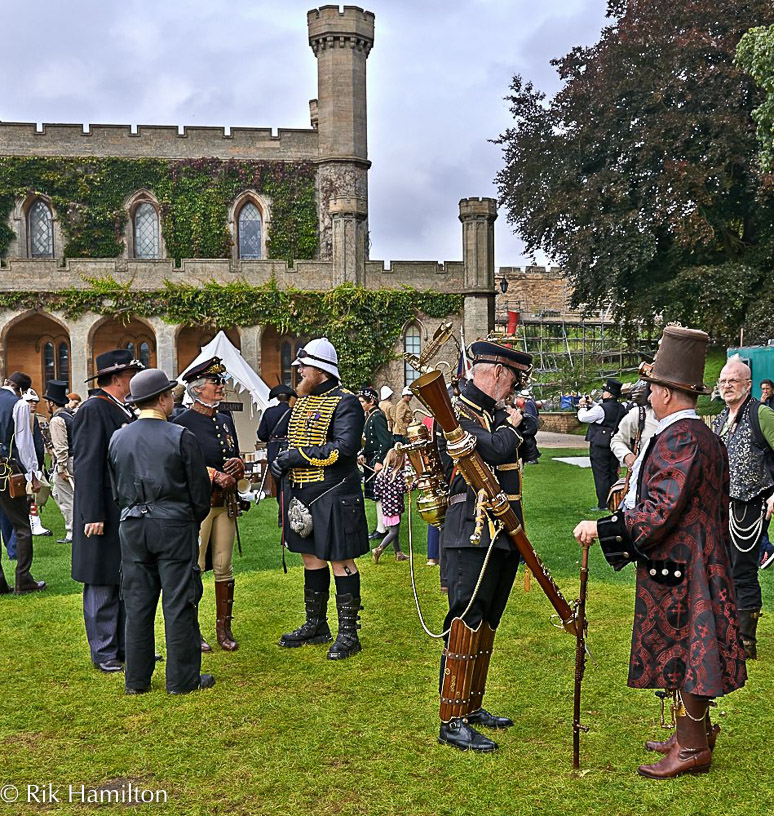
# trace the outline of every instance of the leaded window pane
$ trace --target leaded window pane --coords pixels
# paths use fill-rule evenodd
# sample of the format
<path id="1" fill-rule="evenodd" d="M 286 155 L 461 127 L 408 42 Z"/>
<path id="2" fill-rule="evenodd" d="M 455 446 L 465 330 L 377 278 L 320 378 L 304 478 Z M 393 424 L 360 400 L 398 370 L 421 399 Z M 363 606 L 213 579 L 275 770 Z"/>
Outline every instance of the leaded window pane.
<path id="1" fill-rule="evenodd" d="M 136 208 L 134 216 L 134 254 L 135 258 L 152 259 L 160 258 L 159 219 L 155 208 L 150 203 L 144 202 Z"/>
<path id="2" fill-rule="evenodd" d="M 69 350 L 68 345 L 64 342 L 60 342 L 57 350 L 58 366 L 57 375 L 59 379 L 69 381 Z"/>
<path id="3" fill-rule="evenodd" d="M 41 200 L 37 200 L 32 206 L 29 211 L 28 227 L 29 231 L 30 253 L 32 257 L 37 258 L 53 257 L 53 221 L 51 211 L 47 204 Z"/>
<path id="4" fill-rule="evenodd" d="M 421 333 L 417 326 L 412 326 L 407 329 L 404 339 L 404 352 L 419 356 L 421 349 Z M 405 385 L 409 385 L 413 381 L 418 378 L 419 374 L 415 369 L 406 362 L 404 362 L 404 379 Z"/>
<path id="5" fill-rule="evenodd" d="M 44 345 L 43 350 L 44 378 L 44 382 L 47 384 L 50 380 L 55 379 L 54 345 L 49 342 Z"/>
<path id="6" fill-rule="evenodd" d="M 291 343 L 288 341 L 284 341 L 281 346 L 281 377 L 283 385 L 292 386 L 293 375 L 291 353 Z"/>
<path id="7" fill-rule="evenodd" d="M 240 211 L 238 222 L 239 255 L 240 259 L 261 259 L 261 217 L 258 209 L 253 203 L 247 202 Z"/>
<path id="8" fill-rule="evenodd" d="M 150 367 L 150 350 L 148 342 L 142 342 L 139 346 L 139 359 L 142 364 L 147 367 Z"/>

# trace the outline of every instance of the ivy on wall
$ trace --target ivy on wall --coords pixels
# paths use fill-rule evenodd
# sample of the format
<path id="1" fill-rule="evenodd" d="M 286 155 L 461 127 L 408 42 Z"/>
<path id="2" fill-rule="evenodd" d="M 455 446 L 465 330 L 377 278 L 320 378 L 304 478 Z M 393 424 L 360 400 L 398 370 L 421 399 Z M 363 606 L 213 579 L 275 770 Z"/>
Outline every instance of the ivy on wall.
<path id="1" fill-rule="evenodd" d="M 164 239 L 170 258 L 226 258 L 231 256 L 232 237 L 227 225 L 229 207 L 243 190 L 254 189 L 272 199 L 272 217 L 267 242 L 267 257 L 289 261 L 316 257 L 318 238 L 314 164 L 307 162 L 293 162 L 204 159 L 188 160 L 93 158 L 32 158 L 0 157 L 0 258 L 4 255 L 15 234 L 6 223 L 16 201 L 36 192 L 51 199 L 65 237 L 64 257 L 80 258 L 110 258 L 120 256 L 124 249 L 123 235 L 128 215 L 124 207 L 127 198 L 140 189 L 149 189 L 159 201 Z"/>
<path id="2" fill-rule="evenodd" d="M 337 349 L 343 381 L 354 388 L 371 381 L 379 369 L 394 359 L 394 348 L 406 323 L 421 313 L 430 318 L 439 319 L 463 311 L 463 295 L 420 291 L 409 287 L 393 290 L 368 290 L 348 283 L 327 291 L 308 291 L 278 288 L 274 280 L 260 287 L 251 286 L 242 281 L 223 285 L 213 282 L 201 287 L 165 282 L 164 288 L 153 291 L 139 291 L 107 277 L 87 280 L 88 288 L 59 290 L 54 292 L 0 292 L 0 308 L 56 310 L 73 319 L 89 312 L 128 321 L 133 317 L 159 317 L 172 324 L 220 327 L 266 325 L 275 327 L 280 334 L 288 333 L 298 336 L 327 336 Z"/>

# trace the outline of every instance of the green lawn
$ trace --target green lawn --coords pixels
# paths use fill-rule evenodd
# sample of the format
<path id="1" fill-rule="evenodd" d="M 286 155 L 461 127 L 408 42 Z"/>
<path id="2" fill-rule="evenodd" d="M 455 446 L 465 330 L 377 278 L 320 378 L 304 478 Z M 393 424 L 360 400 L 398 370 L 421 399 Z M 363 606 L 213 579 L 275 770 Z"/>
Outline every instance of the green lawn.
<path id="1" fill-rule="evenodd" d="M 498 636 L 485 705 L 493 711 L 513 715 L 516 726 L 496 737 L 502 750 L 487 756 L 464 754 L 436 743 L 439 645 L 421 632 L 411 594 L 408 566 L 385 555 L 378 566 L 363 557 L 362 654 L 341 663 L 326 661 L 324 646 L 287 650 L 276 647 L 277 636 L 301 623 L 302 573 L 297 556 L 288 556 L 289 574 L 282 573 L 274 502 L 267 501 L 243 518 L 244 558 L 238 558 L 234 629 L 242 647 L 235 653 L 205 655 L 203 669 L 216 675 L 215 689 L 182 697 L 167 696 L 159 675 L 150 695 L 125 697 L 122 675 L 102 675 L 91 667 L 81 618 L 79 586 L 69 579 L 69 548 L 37 538 L 34 575 L 49 581 L 50 589 L 40 596 L 0 597 L 0 670 L 3 785 L 14 784 L 26 795 L 26 784 L 59 786 L 60 804 L 0 804 L 0 814 L 87 812 L 88 806 L 67 803 L 67 786 L 94 788 L 131 784 L 168 793 L 166 806 L 137 805 L 135 809 L 177 814 L 424 814 L 435 816 L 495 814 L 765 814 L 774 806 L 771 784 L 771 697 L 774 663 L 771 615 L 760 622 L 760 661 L 749 665 L 749 684 L 715 709 L 722 727 L 711 775 L 657 783 L 636 776 L 636 765 L 657 758 L 642 749 L 643 740 L 659 736 L 656 699 L 652 692 L 627 689 L 626 678 L 633 599 L 633 572 L 612 573 L 597 549 L 592 550 L 588 608 L 590 623 L 589 646 L 599 666 L 588 665 L 584 687 L 583 720 L 591 730 L 581 738 L 581 775 L 571 770 L 574 639 L 549 625 L 550 607 L 536 583 L 527 594 L 520 574 Z M 545 452 L 539 467 L 526 468 L 525 500 L 529 534 L 568 599 L 577 597 L 578 550 L 570 531 L 594 500 L 591 472 L 551 461 L 560 451 Z M 417 576 L 426 619 L 438 630 L 445 612 L 436 569 L 424 566 L 424 526 L 417 520 Z M 208 575 L 201 610 L 202 631 L 214 641 L 214 596 Z M 50 504 L 42 516 L 58 537 L 63 530 L 58 511 Z M 772 609 L 774 570 L 762 574 L 767 608 Z M 124 805 L 91 805 L 99 814 L 127 813 Z"/>

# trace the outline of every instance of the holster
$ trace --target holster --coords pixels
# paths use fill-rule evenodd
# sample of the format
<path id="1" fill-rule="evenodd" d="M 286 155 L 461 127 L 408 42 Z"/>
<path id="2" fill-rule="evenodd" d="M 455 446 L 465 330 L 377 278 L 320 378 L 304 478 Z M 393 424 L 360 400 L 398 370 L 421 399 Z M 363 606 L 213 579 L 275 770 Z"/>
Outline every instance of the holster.
<path id="1" fill-rule="evenodd" d="M 444 666 L 441 687 L 440 716 L 441 721 L 447 723 L 453 719 L 465 717 L 471 710 L 471 695 L 474 673 L 479 653 L 479 644 L 482 629 L 481 625 L 475 630 L 468 627 L 461 618 L 454 618 L 450 628 L 447 647 L 444 652 Z"/>
<path id="2" fill-rule="evenodd" d="M 478 653 L 475 663 L 471 687 L 471 701 L 468 713 L 473 713 L 481 709 L 492 652 L 495 632 L 487 622 L 482 622 L 479 628 L 478 636 Z"/>

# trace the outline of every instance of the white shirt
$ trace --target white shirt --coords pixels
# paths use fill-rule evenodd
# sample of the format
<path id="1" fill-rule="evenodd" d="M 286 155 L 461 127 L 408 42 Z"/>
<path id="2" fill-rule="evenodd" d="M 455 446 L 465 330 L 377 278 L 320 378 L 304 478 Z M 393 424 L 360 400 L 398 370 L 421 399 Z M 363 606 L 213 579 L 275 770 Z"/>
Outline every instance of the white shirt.
<path id="1" fill-rule="evenodd" d="M 580 422 L 591 424 L 598 424 L 603 422 L 605 418 L 604 410 L 601 404 L 595 404 L 588 408 L 579 408 L 577 417 Z"/>
<path id="2" fill-rule="evenodd" d="M 35 451 L 30 419 L 31 413 L 29 404 L 20 398 L 14 405 L 13 411 L 15 444 L 19 454 L 19 458 L 27 479 L 31 481 L 33 475 L 39 478 L 40 474 L 38 468 L 37 457 Z M 10 386 L 1 386 L 15 395 L 16 391 Z"/>
<path id="3" fill-rule="evenodd" d="M 637 489 L 639 478 L 639 474 L 644 456 L 648 448 L 647 444 L 641 446 L 640 452 L 632 466 L 629 488 L 625 497 L 622 503 L 623 509 L 631 509 L 637 504 Z M 659 421 L 654 435 L 658 434 L 676 422 L 683 419 L 701 419 L 694 409 L 684 409 L 670 415 Z"/>

